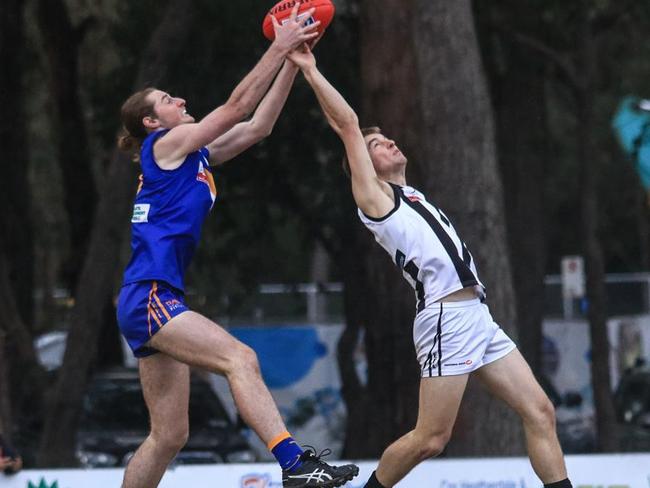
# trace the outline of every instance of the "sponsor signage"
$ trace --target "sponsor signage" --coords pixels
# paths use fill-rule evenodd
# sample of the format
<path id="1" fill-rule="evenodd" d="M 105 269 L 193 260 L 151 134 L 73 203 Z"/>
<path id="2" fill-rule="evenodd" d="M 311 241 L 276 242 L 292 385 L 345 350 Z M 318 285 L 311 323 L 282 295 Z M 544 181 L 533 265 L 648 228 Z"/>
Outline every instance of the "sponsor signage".
<path id="1" fill-rule="evenodd" d="M 400 488 L 536 488 L 540 486 L 527 458 L 501 458 L 450 460 L 446 459 L 428 461 L 420 465 L 396 486 Z M 574 488 L 650 488 L 650 454 L 623 454 L 617 455 L 599 455 L 567 456 L 567 466 Z M 167 472 L 159 486 L 163 488 L 282 488 L 280 469 L 275 464 L 232 464 L 222 465 L 180 466 Z M 13 476 L 0 475 L 0 485 L 4 488 L 113 488 L 121 485 L 123 469 L 96 469 L 92 470 L 25 470 Z M 376 466 L 376 462 L 360 462 L 360 475 L 344 487 L 351 488 L 362 488 Z"/>

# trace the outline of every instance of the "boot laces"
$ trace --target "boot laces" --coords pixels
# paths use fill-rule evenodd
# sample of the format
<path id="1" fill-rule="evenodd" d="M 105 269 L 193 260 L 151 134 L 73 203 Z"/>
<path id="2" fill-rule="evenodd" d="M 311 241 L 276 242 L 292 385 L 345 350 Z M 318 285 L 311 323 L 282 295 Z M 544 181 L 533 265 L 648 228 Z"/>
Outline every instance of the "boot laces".
<path id="1" fill-rule="evenodd" d="M 331 449 L 327 448 L 323 449 L 318 455 L 316 449 L 312 446 L 308 445 L 304 445 L 301 447 L 305 448 L 304 452 L 304 456 L 306 460 L 310 460 L 322 464 L 325 462 L 320 459 L 327 456 L 332 453 Z"/>

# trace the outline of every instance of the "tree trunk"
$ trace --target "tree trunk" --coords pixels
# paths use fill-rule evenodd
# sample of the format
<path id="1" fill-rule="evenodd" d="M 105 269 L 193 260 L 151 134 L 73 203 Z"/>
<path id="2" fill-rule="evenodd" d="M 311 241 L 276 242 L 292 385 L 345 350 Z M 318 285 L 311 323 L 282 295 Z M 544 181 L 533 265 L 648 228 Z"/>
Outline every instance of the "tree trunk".
<path id="1" fill-rule="evenodd" d="M 350 252 L 342 252 L 338 260 L 342 268 L 344 289 L 344 307 L 346 326 L 338 344 L 338 362 L 342 383 L 341 393 L 347 408 L 347 421 L 342 457 L 349 458 L 362 458 L 371 456 L 370 452 L 379 452 L 381 446 L 369 446 L 367 435 L 374 429 L 370 428 L 368 411 L 371 404 L 367 388 L 367 377 L 360 377 L 355 360 L 357 349 L 364 341 L 364 332 L 370 328 L 366 312 L 372 308 L 372 301 L 367 274 L 366 260 L 358 258 L 365 255 L 373 244 L 360 224 L 351 220 L 357 216 L 351 216 L 349 223 L 351 224 L 343 235 L 347 235 L 345 248 L 354 250 Z"/>
<path id="2" fill-rule="evenodd" d="M 31 324 L 33 316 L 33 262 L 34 258 L 31 210 L 31 192 L 28 179 L 29 147 L 27 143 L 24 107 L 24 94 L 23 79 L 25 52 L 24 21 L 24 2 L 20 0 L 8 0 L 0 3 L 0 64 L 4 73 L 0 78 L 0 105 L 3 109 L 4 116 L 0 118 L 0 139 L 3 145 L 0 160 L 2 168 L 2 178 L 0 178 L 0 207 L 2 211 L 0 225 L 4 232 L 4 245 L 0 252 L 5 252 L 9 262 L 9 277 L 20 314 L 27 325 Z"/>
<path id="3" fill-rule="evenodd" d="M 64 203 L 68 218 L 70 246 L 64 266 L 64 281 L 70 289 L 74 289 L 81 265 L 85 258 L 97 200 L 97 194 L 92 168 L 89 146 L 80 98 L 78 63 L 78 51 L 83 35 L 83 29 L 74 27 L 71 23 L 67 7 L 63 0 L 39 0 L 37 6 L 37 18 L 49 67 L 49 89 L 55 110 L 52 119 L 57 145 L 57 158 L 62 171 L 64 190 Z"/>
<path id="4" fill-rule="evenodd" d="M 33 443 L 33 433 L 39 429 L 43 411 L 43 398 L 46 386 L 46 376 L 38 363 L 31 333 L 21 318 L 9 278 L 9 267 L 6 257 L 0 252 L 0 334 L 4 336 L 3 346 L 0 350 L 0 370 L 0 406 L 5 422 L 6 433 L 17 432 L 26 443 Z M 13 427 L 20 426 L 19 430 Z"/>
<path id="5" fill-rule="evenodd" d="M 0 415 L 5 433 L 10 437 L 13 431 L 21 435 L 39 421 L 42 410 L 42 397 L 45 386 L 45 379 L 36 360 L 30 327 L 33 317 L 33 263 L 34 257 L 31 209 L 31 192 L 28 179 L 28 146 L 26 133 L 25 100 L 23 82 L 25 52 L 24 17 L 25 3 L 19 0 L 9 0 L 0 3 L 0 64 L 5 75 L 0 77 L 0 102 L 5 116 L 0 118 L 0 139 L 3 143 L 0 161 L 3 171 L 0 180 L 0 228 L 2 232 L 0 236 L 0 333 L 4 336 L 0 353 Z M 20 432 L 14 426 L 21 426 Z"/>
<path id="6" fill-rule="evenodd" d="M 591 338 L 591 359 L 590 364 L 597 430 L 597 442 L 599 450 L 607 452 L 619 451 L 619 439 L 610 378 L 610 350 L 607 329 L 607 314 L 604 261 L 599 232 L 597 181 L 599 159 L 594 148 L 593 138 L 596 133 L 592 104 L 595 97 L 594 81 L 597 73 L 597 54 L 595 41 L 592 36 L 586 8 L 583 9 L 578 44 L 581 82 L 576 91 L 578 106 L 577 120 L 578 128 L 578 149 L 581 181 L 580 208 L 582 220 L 582 241 L 586 271 L 586 294 L 588 305 L 587 313 Z"/>
<path id="7" fill-rule="evenodd" d="M 74 456 L 75 439 L 81 410 L 83 395 L 95 360 L 97 339 L 105 307 L 114 294 L 115 263 L 119 261 L 119 250 L 121 242 L 126 233 L 128 217 L 136 187 L 136 169 L 128 156 L 115 150 L 110 162 L 94 220 L 88 251 L 79 280 L 65 355 L 47 416 L 38 456 L 40 466 L 68 466 L 76 462 Z M 168 62 L 182 45 L 185 37 L 191 34 L 191 0 L 170 0 L 160 24 L 152 35 L 141 61 L 134 87 L 139 90 L 146 83 L 162 82 L 169 67 Z"/>
<path id="8" fill-rule="evenodd" d="M 498 151 L 501 177 L 503 181 L 505 210 L 508 234 L 508 246 L 511 257 L 514 289 L 516 294 L 519 344 L 522 353 L 535 373 L 540 375 L 542 334 L 542 324 L 544 312 L 544 283 L 546 259 L 546 246 L 544 232 L 544 168 L 547 157 L 548 137 L 546 114 L 545 74 L 547 61 L 543 58 L 530 56 L 530 50 L 508 36 L 493 29 L 489 31 L 485 37 L 488 64 L 492 82 L 492 93 L 496 112 Z M 515 25 L 526 33 L 531 30 L 534 36 L 543 31 L 538 16 L 534 15 L 530 5 L 516 2 L 499 8 L 492 5 L 486 5 L 488 19 L 495 12 L 499 28 L 506 22 Z"/>
<path id="9" fill-rule="evenodd" d="M 346 280 L 346 292 L 350 298 L 356 293 L 368 293 L 358 304 L 348 300 L 348 328 L 360 325 L 365 328 L 365 347 L 368 364 L 368 373 L 363 410 L 352 407 L 348 434 L 359 423 L 370 427 L 363 433 L 357 430 L 360 437 L 349 439 L 348 445 L 358 448 L 348 453 L 362 457 L 378 457 L 387 445 L 414 427 L 417 416 L 417 400 L 419 380 L 419 370 L 413 350 L 412 325 L 415 309 L 414 294 L 383 249 L 375 244 L 367 230 L 358 224 L 357 247 L 354 252 L 356 258 L 365 261 L 358 265 L 363 268 L 363 283 L 356 277 Z M 366 1 L 362 1 L 361 24 L 362 119 L 369 125 L 380 125 L 385 132 L 404 146 L 411 147 L 417 143 L 417 121 L 420 110 L 416 98 L 417 75 L 410 31 L 413 14 L 413 3 L 396 0 Z M 359 287 L 364 292 L 355 292 L 352 287 Z M 349 310 L 350 305 L 357 308 L 356 313 Z M 391 16 L 381 15 L 387 11 L 392 12 Z M 380 429 L 371 427 L 381 425 Z"/>
<path id="10" fill-rule="evenodd" d="M 423 191 L 447 212 L 475 258 L 480 276 L 488 290 L 488 303 L 495 320 L 516 341 L 516 311 L 507 244 L 501 180 L 497 166 L 493 117 L 487 86 L 476 38 L 470 1 L 416 0 L 417 12 L 413 29 L 415 40 L 423 119 L 420 131 L 422 144 L 416 158 L 426 176 L 422 181 Z M 523 437 L 519 420 L 499 401 L 489 396 L 470 382 L 448 452 L 455 455 L 490 455 L 521 454 L 523 450 Z"/>

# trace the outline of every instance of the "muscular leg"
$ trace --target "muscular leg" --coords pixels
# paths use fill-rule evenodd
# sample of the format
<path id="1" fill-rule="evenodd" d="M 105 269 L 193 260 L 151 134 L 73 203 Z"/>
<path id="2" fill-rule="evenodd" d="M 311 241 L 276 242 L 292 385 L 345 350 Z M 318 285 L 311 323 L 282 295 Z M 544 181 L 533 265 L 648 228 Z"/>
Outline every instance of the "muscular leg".
<path id="1" fill-rule="evenodd" d="M 415 429 L 406 434 L 388 447 L 384 452 L 380 460 L 376 473 L 377 480 L 386 488 L 393 486 L 409 473 L 416 465 L 426 459 L 440 454 L 449 440 L 457 415 L 459 407 L 468 379 L 468 375 L 458 375 L 456 376 L 422 378 L 420 386 L 420 393 L 418 418 Z"/>
<path id="2" fill-rule="evenodd" d="M 165 324 L 162 329 L 153 336 L 149 345 L 181 362 L 214 372 L 224 374 L 228 380 L 233 397 L 241 417 L 258 435 L 267 444 L 286 429 L 274 401 L 262 379 L 256 355 L 253 350 L 236 339 L 215 323 L 195 312 L 187 311 L 175 317 Z"/>
<path id="3" fill-rule="evenodd" d="M 158 485 L 169 463 L 186 442 L 188 433 L 189 371 L 189 367 L 163 354 L 157 354 L 139 360 L 140 377 L 144 396 L 150 415 L 151 431 L 144 443 L 140 446 L 127 466 L 122 488 L 150 488 Z"/>
<path id="4" fill-rule="evenodd" d="M 567 478 L 567 474 L 562 451 L 556 434 L 555 415 L 554 407 L 538 383 L 528 365 L 518 350 L 514 350 L 506 356 L 483 367 L 474 373 L 490 391 L 494 395 L 503 400 L 518 413 L 523 422 L 528 452 L 532 466 L 538 477 L 546 484 L 556 482 Z"/>

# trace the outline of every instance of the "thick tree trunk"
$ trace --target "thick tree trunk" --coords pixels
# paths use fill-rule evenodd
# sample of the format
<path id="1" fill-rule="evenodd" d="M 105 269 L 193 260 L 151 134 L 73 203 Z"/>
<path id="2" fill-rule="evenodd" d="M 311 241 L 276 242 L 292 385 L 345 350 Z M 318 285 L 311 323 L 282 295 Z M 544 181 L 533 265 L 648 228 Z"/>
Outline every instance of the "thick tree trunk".
<path id="1" fill-rule="evenodd" d="M 356 228 L 360 233 L 354 253 L 358 260 L 362 258 L 365 282 L 360 282 L 358 276 L 346 281 L 346 292 L 351 297 L 356 293 L 352 287 L 358 287 L 367 294 L 361 302 L 347 301 L 358 310 L 351 312 L 348 306 L 348 328 L 360 323 L 365 329 L 365 345 L 368 364 L 368 374 L 363 411 L 352 406 L 348 433 L 358 423 L 368 426 L 365 433 L 357 431 L 360 437 L 348 440 L 349 447 L 356 446 L 349 454 L 362 457 L 378 457 L 387 445 L 414 427 L 417 414 L 417 400 L 419 375 L 412 342 L 412 325 L 415 309 L 414 294 L 383 249 L 376 245 L 367 231 L 359 224 Z M 406 147 L 413 147 L 417 142 L 417 121 L 420 110 L 417 101 L 417 74 L 410 30 L 413 14 L 412 3 L 399 0 L 366 1 L 362 2 L 361 35 L 362 120 L 368 125 L 380 125 L 385 132 Z M 393 12 L 390 16 L 381 15 L 387 11 Z M 370 305 L 362 309 L 364 303 Z"/>
<path id="2" fill-rule="evenodd" d="M 39 0 L 37 6 L 37 18 L 49 67 L 49 89 L 55 110 L 52 119 L 57 145 L 57 158 L 62 171 L 64 191 L 64 203 L 68 218 L 70 242 L 69 249 L 64 267 L 64 281 L 70 289 L 74 288 L 86 255 L 97 199 L 96 185 L 93 175 L 88 139 L 80 97 L 78 65 L 78 49 L 82 39 L 82 29 L 73 27 L 65 2 L 61 0 Z"/>
<path id="3" fill-rule="evenodd" d="M 476 38 L 470 1 L 416 0 L 417 10 L 413 29 L 415 40 L 423 119 L 421 136 L 422 146 L 416 155 L 424 176 L 422 183 L 424 192 L 447 212 L 475 258 L 480 276 L 488 290 L 488 303 L 495 319 L 512 338 L 516 339 L 516 315 L 507 242 L 501 180 L 497 166 L 493 117 L 487 86 Z M 519 454 L 523 452 L 523 439 L 519 420 L 499 401 L 490 397 L 470 382 L 448 453 L 456 455 L 492 455 Z"/>
<path id="4" fill-rule="evenodd" d="M 485 38 L 487 57 L 493 87 L 492 92 L 496 113 L 499 162 L 502 181 L 514 288 L 516 296 L 519 340 L 518 344 L 522 353 L 535 373 L 540 373 L 544 296 L 543 292 L 546 260 L 546 249 L 544 233 L 544 169 L 547 156 L 548 136 L 546 114 L 545 76 L 546 58 L 531 57 L 530 50 L 514 40 L 511 36 L 494 31 L 490 22 Z M 500 28 L 506 22 L 536 36 L 543 31 L 539 20 L 528 3 L 515 3 L 502 7 L 486 5 L 486 17 L 498 17 Z"/>
<path id="5" fill-rule="evenodd" d="M 32 233 L 31 202 L 31 192 L 28 180 L 28 147 L 26 133 L 26 123 L 24 111 L 23 64 L 25 48 L 24 27 L 24 2 L 20 0 L 7 0 L 0 3 L 0 65 L 4 74 L 0 77 L 0 103 L 4 116 L 0 118 L 0 139 L 2 143 L 0 162 L 2 173 L 0 180 L 0 207 L 2 211 L 0 223 L 4 233 L 4 245 L 1 251 L 6 253 L 9 263 L 9 278 L 20 313 L 26 324 L 31 324 L 33 317 L 33 266 L 34 254 Z"/>
<path id="6" fill-rule="evenodd" d="M 128 156 L 115 150 L 110 162 L 94 220 L 88 251 L 79 280 L 66 351 L 52 401 L 49 407 L 38 456 L 40 466 L 68 466 L 75 463 L 74 446 L 83 397 L 91 369 L 95 360 L 97 339 L 105 307 L 114 294 L 114 282 L 115 266 L 119 259 L 119 249 L 127 227 L 129 213 L 136 187 L 136 169 Z M 170 0 L 160 24 L 151 37 L 143 56 L 134 86 L 139 90 L 146 82 L 153 83 L 162 81 L 169 68 L 167 64 L 186 36 L 191 34 L 191 0 Z"/>

